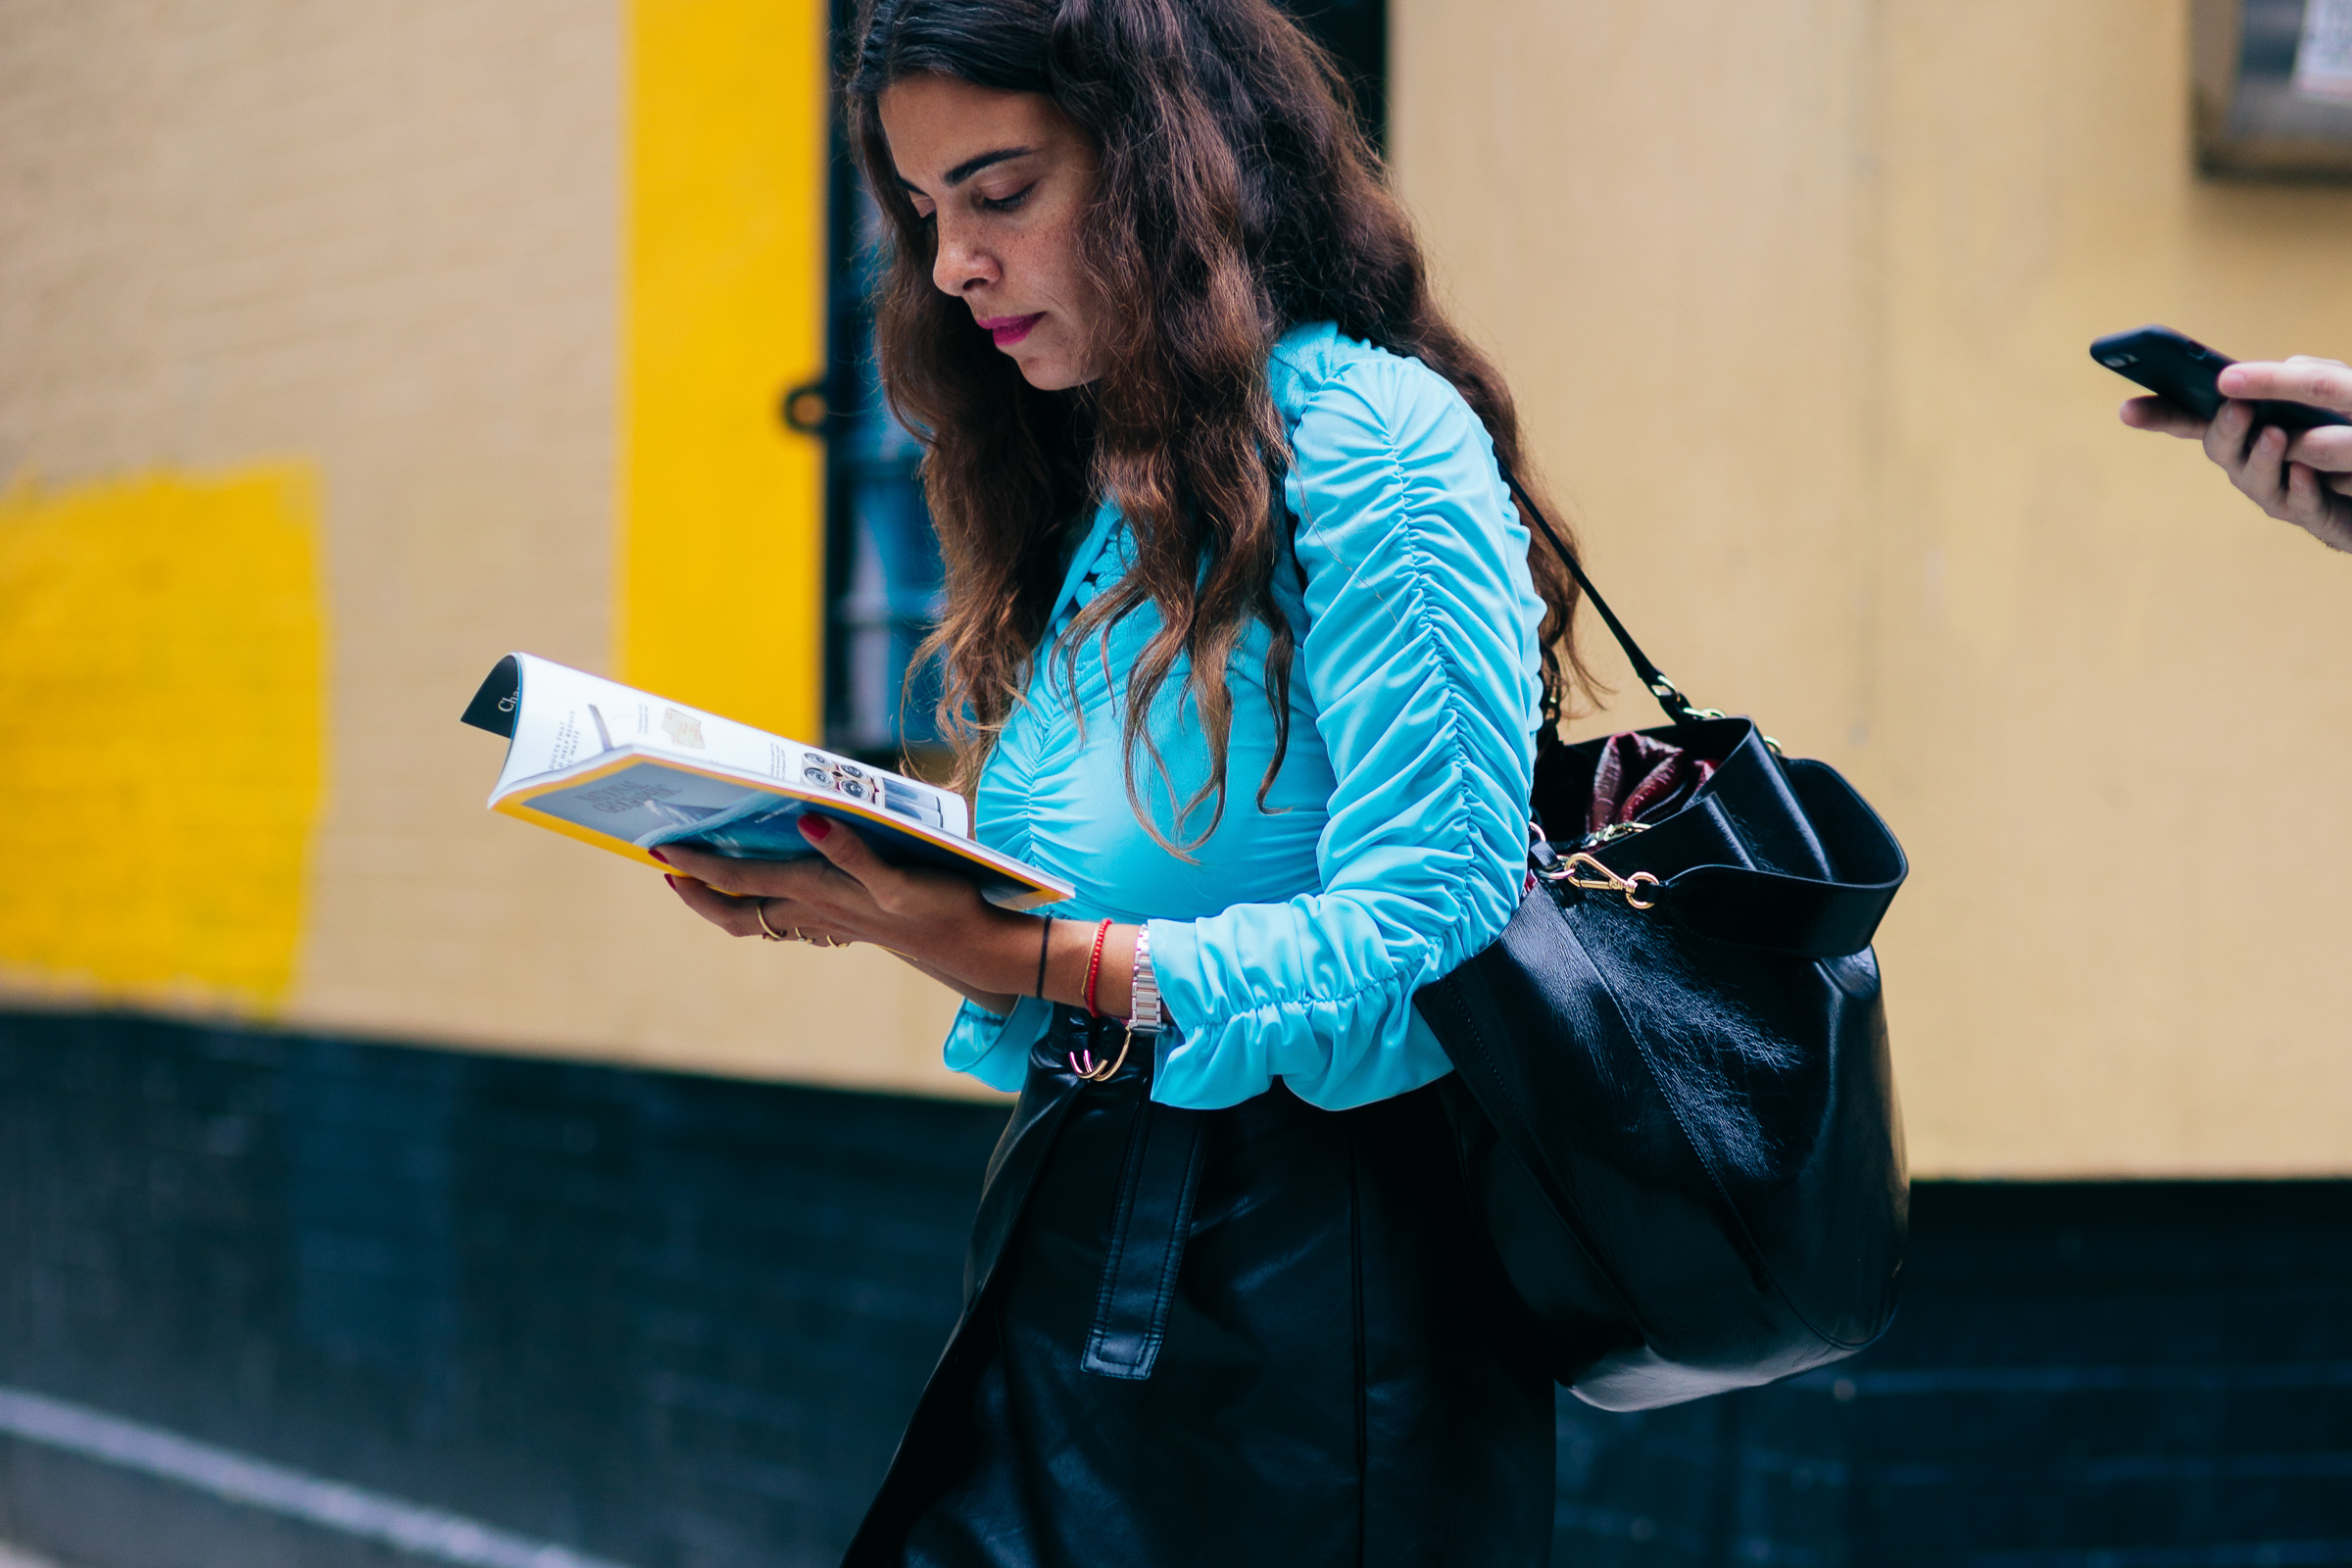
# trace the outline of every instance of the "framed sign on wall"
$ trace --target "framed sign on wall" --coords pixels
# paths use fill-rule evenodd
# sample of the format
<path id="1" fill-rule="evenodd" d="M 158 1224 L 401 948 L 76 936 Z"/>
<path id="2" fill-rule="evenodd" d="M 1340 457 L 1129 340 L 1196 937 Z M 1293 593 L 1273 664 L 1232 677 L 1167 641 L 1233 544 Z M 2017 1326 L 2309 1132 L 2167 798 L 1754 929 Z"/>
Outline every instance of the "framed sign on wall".
<path id="1" fill-rule="evenodd" d="M 2192 60 L 2194 125 L 2200 167 L 2210 174 L 2227 177 L 2352 179 L 2352 0 L 2192 0 Z"/>

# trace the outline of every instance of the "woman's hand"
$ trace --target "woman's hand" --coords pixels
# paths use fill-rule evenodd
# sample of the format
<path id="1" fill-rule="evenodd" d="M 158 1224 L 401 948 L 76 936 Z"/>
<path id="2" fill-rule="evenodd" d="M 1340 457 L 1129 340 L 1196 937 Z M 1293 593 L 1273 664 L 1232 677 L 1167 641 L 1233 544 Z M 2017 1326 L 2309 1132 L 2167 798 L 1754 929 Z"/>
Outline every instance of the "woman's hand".
<path id="1" fill-rule="evenodd" d="M 671 844 L 653 852 L 677 870 L 668 883 L 687 906 L 735 937 L 764 936 L 761 921 L 778 937 L 799 938 L 824 948 L 862 942 L 881 947 L 990 1011 L 1004 1016 L 1025 995 L 1084 1006 L 1091 970 L 1098 1004 L 1106 1015 L 1125 1016 L 1133 983 L 1136 925 L 1118 924 L 1102 933 L 1099 950 L 1094 923 L 1014 913 L 989 905 L 968 880 L 949 873 L 888 866 L 855 831 L 824 817 L 805 817 L 800 829 L 823 859 L 780 861 L 730 858 Z M 1043 955 L 1044 986 L 1037 990 Z"/>
<path id="2" fill-rule="evenodd" d="M 739 859 L 669 844 L 655 853 L 678 872 L 668 879 L 673 890 L 694 910 L 735 936 L 762 936 L 761 919 L 776 935 L 830 948 L 863 942 L 887 949 L 989 1009 L 1004 1014 L 1034 982 L 1040 934 L 1038 920 L 989 906 L 969 880 L 947 873 L 890 866 L 854 831 L 824 817 L 803 817 L 799 828 L 822 858 L 792 861 Z"/>
<path id="3" fill-rule="evenodd" d="M 2335 550 L 2352 552 L 2352 426 L 2324 426 L 2292 434 L 2274 426 L 2258 426 L 2254 400 L 2280 399 L 2309 404 L 2352 416 L 2352 369 L 2341 362 L 2298 356 L 2284 362 L 2245 362 L 2223 368 L 2219 387 L 2230 399 L 2212 420 L 2205 421 L 2161 398 L 2141 397 L 2127 402 L 2120 413 L 2129 426 L 2202 441 L 2207 454 L 2238 489 L 2271 516 L 2300 526 Z"/>

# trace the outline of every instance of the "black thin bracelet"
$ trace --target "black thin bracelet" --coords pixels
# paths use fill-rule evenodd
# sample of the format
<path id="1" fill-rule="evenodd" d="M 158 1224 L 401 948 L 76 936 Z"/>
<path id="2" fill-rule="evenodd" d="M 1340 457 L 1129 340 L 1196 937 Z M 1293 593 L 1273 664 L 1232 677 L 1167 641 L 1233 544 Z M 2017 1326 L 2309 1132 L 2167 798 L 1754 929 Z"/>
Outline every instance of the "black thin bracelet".
<path id="1" fill-rule="evenodd" d="M 1038 1000 L 1043 1000 L 1052 929 L 1054 917 L 1048 916 L 1044 918 L 1036 984 L 1033 994 Z"/>

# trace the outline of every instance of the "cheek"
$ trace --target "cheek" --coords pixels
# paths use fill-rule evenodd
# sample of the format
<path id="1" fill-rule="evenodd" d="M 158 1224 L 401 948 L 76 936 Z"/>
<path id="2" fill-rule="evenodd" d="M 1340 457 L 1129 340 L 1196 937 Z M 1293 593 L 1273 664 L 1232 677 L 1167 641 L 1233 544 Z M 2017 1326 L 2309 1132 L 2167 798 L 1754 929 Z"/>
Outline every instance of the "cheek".
<path id="1" fill-rule="evenodd" d="M 1051 302 L 1066 310 L 1082 304 L 1086 293 L 1083 281 L 1084 270 L 1078 258 L 1076 225 L 1074 220 L 1036 229 L 1023 237 L 1019 264 L 1035 288 L 1051 297 Z"/>

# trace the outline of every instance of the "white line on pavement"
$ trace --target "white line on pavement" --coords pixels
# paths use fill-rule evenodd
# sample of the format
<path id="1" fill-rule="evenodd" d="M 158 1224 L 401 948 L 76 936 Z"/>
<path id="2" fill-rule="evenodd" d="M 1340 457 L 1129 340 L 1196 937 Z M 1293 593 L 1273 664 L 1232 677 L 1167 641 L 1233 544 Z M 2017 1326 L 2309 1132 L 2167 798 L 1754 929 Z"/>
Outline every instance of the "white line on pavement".
<path id="1" fill-rule="evenodd" d="M 267 1510 L 462 1568 L 619 1568 L 623 1565 L 519 1536 L 461 1516 L 319 1477 L 49 1396 L 0 1386 L 0 1433 L 184 1485 L 228 1501 Z"/>

